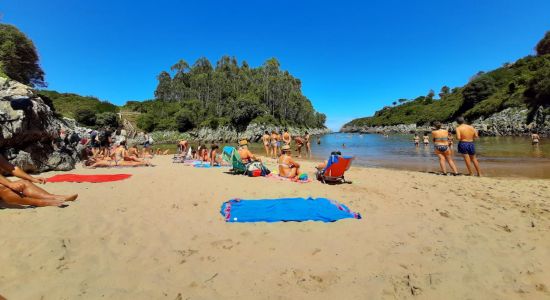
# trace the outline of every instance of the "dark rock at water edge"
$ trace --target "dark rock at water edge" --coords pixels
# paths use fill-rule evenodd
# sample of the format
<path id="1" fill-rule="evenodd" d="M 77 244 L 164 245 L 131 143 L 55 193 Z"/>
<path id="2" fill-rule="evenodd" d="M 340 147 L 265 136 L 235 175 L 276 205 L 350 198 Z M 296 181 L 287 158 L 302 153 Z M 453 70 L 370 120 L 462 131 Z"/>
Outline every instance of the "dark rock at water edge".
<path id="1" fill-rule="evenodd" d="M 514 108 L 508 108 L 492 115 L 486 118 L 481 118 L 474 120 L 471 124 L 479 131 L 480 135 L 487 136 L 529 136 L 531 132 L 536 131 L 542 136 L 550 136 L 550 114 L 547 114 L 542 106 L 532 113 L 532 117 L 530 119 L 528 109 Z M 416 133 L 431 132 L 432 129 L 430 125 L 418 126 L 415 124 L 399 124 L 390 126 L 373 126 L 369 127 L 347 126 L 342 128 L 340 132 L 353 133 L 392 133 L 409 134 Z M 457 126 L 456 122 L 445 124 L 449 130 L 454 130 Z"/>
<path id="2" fill-rule="evenodd" d="M 31 88 L 16 81 L 0 77 L 0 150 L 10 162 L 30 172 L 41 172 L 53 170 L 63 171 L 73 169 L 78 160 L 77 150 L 69 145 L 58 147 L 59 134 L 61 129 L 70 130 L 68 126 L 63 120 L 59 119 L 51 109 L 41 98 L 37 96 Z M 26 107 L 19 107 L 13 103 L 21 102 L 21 98 L 30 104 Z"/>

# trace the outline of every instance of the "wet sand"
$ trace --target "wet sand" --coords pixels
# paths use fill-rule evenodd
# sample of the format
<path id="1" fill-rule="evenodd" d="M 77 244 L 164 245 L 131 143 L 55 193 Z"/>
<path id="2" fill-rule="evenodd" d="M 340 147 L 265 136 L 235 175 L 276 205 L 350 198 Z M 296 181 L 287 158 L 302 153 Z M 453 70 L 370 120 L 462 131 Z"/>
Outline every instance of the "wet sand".
<path id="1" fill-rule="evenodd" d="M 223 169 L 198 169 L 170 162 L 170 156 L 154 158 L 155 168 L 76 170 L 72 173 L 95 174 L 132 173 L 133 177 L 124 181 L 100 184 L 52 183 L 45 187 L 55 193 L 80 193 L 80 199 L 65 208 L 0 209 L 0 266 L 0 294 L 9 299 L 363 299 L 543 299 L 550 298 L 550 181 L 503 178 L 449 177 L 416 172 L 352 167 L 347 176 L 354 184 L 330 186 L 315 182 L 303 184 L 225 174 Z M 267 223 L 224 223 L 219 211 L 222 202 L 232 199 L 291 197 L 326 197 L 340 201 L 364 217 L 360 220 L 348 219 L 332 223 L 309 222 Z M 304 170 L 313 170 L 313 162 L 304 162 Z"/>

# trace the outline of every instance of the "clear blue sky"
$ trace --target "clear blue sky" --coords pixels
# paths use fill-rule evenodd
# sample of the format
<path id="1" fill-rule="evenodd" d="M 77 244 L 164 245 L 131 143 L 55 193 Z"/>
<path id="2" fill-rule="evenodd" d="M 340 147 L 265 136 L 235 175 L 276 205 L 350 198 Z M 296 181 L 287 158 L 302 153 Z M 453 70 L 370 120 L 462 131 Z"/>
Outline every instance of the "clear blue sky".
<path id="1" fill-rule="evenodd" d="M 355 117 L 367 116 L 398 98 L 410 98 L 426 94 L 431 88 L 437 92 L 443 84 L 452 87 L 462 85 L 477 71 L 492 69 L 532 53 L 536 43 L 550 27 L 550 0 L 510 1 L 506 0 L 358 1 L 226 1 L 105 1 L 17 0 L 0 3 L 4 23 L 16 25 L 36 43 L 50 89 L 96 96 L 120 105 L 129 100 L 152 99 L 156 83 L 156 75 L 182 58 L 192 64 L 200 56 L 207 56 L 213 63 L 222 55 L 232 55 L 257 67 L 270 57 L 277 57 L 283 67 L 302 80 L 304 93 L 313 103 L 316 109 L 327 114 L 329 127 L 335 129 Z"/>

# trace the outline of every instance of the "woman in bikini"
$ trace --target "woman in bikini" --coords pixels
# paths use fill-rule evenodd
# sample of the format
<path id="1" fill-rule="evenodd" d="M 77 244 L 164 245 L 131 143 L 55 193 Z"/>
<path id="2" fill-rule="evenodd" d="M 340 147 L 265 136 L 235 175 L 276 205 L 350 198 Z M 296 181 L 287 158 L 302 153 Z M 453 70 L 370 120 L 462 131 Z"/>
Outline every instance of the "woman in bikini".
<path id="1" fill-rule="evenodd" d="M 310 157 L 311 159 L 311 140 L 310 142 L 311 137 L 307 130 L 305 133 L 304 140 L 305 138 L 306 153 L 309 159 Z"/>
<path id="2" fill-rule="evenodd" d="M 45 184 L 46 179 L 39 177 L 35 177 L 31 176 L 19 168 L 10 163 L 0 154 L 0 182 L 0 202 L 3 202 L 9 206 L 34 206 L 38 207 L 47 206 L 61 206 L 64 202 L 77 200 L 78 194 L 70 195 L 54 195 L 35 185 L 35 183 Z M 21 179 L 17 181 L 11 181 L 1 175 L 4 172 Z"/>
<path id="3" fill-rule="evenodd" d="M 218 151 L 219 147 L 217 144 L 213 144 L 211 145 L 210 158 L 211 166 L 219 166 L 221 165 L 221 161 L 218 156 Z"/>
<path id="4" fill-rule="evenodd" d="M 423 144 L 426 146 L 430 145 L 429 144 L 429 138 L 428 133 L 424 133 L 423 140 Z"/>
<path id="5" fill-rule="evenodd" d="M 270 148 L 271 150 L 270 155 L 272 158 L 276 158 L 277 157 L 278 149 L 277 150 L 278 142 L 278 135 L 276 131 L 274 129 L 271 133 L 270 138 Z"/>
<path id="6" fill-rule="evenodd" d="M 418 134 L 415 134 L 414 137 L 414 143 L 417 148 L 419 145 L 420 138 L 419 138 Z"/>
<path id="7" fill-rule="evenodd" d="M 271 137 L 268 131 L 265 131 L 263 137 L 262 135 L 262 140 L 264 147 L 266 155 L 266 157 L 269 157 L 270 155 L 270 141 Z"/>
<path id="8" fill-rule="evenodd" d="M 540 135 L 539 137 L 538 132 L 534 131 L 531 136 L 532 140 L 532 145 L 534 146 L 538 146 L 538 145 L 540 141 Z"/>
<path id="9" fill-rule="evenodd" d="M 446 163 L 448 163 L 452 170 L 454 175 L 457 175 L 458 173 L 456 166 L 452 157 L 452 153 L 449 146 L 449 135 L 448 131 L 441 128 L 442 124 L 439 122 L 434 122 L 435 129 L 432 133 L 433 140 L 434 144 L 434 153 L 438 156 L 439 160 L 440 167 L 443 174 L 447 175 L 446 168 Z"/>
<path id="10" fill-rule="evenodd" d="M 289 145 L 285 145 L 281 148 L 282 154 L 278 160 L 279 172 L 279 176 L 294 179 L 300 175 L 300 164 L 294 161 L 291 156 L 291 149 Z"/>

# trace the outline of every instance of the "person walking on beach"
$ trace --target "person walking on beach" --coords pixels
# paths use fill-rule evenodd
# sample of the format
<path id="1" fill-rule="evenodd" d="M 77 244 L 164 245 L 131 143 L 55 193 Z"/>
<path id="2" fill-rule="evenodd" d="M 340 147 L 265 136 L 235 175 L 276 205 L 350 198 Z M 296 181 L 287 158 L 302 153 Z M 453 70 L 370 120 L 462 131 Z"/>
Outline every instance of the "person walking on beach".
<path id="1" fill-rule="evenodd" d="M 296 144 L 296 150 L 298 153 L 298 157 L 301 158 L 301 154 L 302 148 L 305 143 L 305 140 L 301 137 L 297 136 L 293 138 Z"/>
<path id="2" fill-rule="evenodd" d="M 469 125 L 465 124 L 465 121 L 463 117 L 456 118 L 459 125 L 456 129 L 457 139 L 459 140 L 458 147 L 458 152 L 462 154 L 467 168 L 470 176 L 474 174 L 471 168 L 471 163 L 473 163 L 477 173 L 477 176 L 481 176 L 480 166 L 476 156 L 474 141 L 475 139 L 479 138 L 477 130 L 473 127 Z"/>
<path id="3" fill-rule="evenodd" d="M 452 153 L 450 149 L 449 142 L 449 135 L 448 131 L 441 128 L 442 124 L 439 122 L 434 122 L 435 130 L 431 132 L 434 144 L 434 153 L 438 156 L 441 172 L 445 175 L 447 174 L 446 167 L 446 163 L 448 163 L 452 170 L 454 175 L 458 175 L 458 172 L 456 166 L 452 157 Z"/>
<path id="4" fill-rule="evenodd" d="M 262 140 L 266 154 L 266 157 L 269 157 L 270 155 L 270 140 L 271 138 L 268 131 L 265 131 L 263 137 L 262 135 Z"/>

